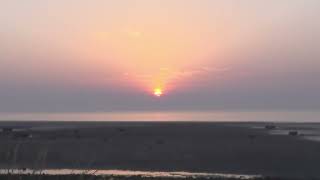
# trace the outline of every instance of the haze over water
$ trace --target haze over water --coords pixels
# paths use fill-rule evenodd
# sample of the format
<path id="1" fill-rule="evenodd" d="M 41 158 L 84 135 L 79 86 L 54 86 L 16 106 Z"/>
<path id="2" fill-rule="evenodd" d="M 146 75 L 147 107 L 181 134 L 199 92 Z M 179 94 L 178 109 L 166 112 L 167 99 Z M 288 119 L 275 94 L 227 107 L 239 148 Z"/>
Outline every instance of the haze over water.
<path id="1" fill-rule="evenodd" d="M 154 121 L 165 122 L 178 122 L 182 121 L 199 122 L 252 122 L 256 121 L 265 122 L 319 122 L 320 112 L 314 111 L 315 112 L 309 111 L 310 112 L 303 111 L 293 112 L 285 111 L 253 112 L 237 111 L 239 112 L 226 112 L 218 111 L 214 112 L 210 111 L 206 112 L 185 112 L 179 111 L 181 112 L 114 112 L 104 113 L 106 112 L 98 113 L 0 113 L 0 121 L 6 121 L 10 120 L 21 121 L 127 121 L 132 122 L 143 121 L 150 122 Z"/>

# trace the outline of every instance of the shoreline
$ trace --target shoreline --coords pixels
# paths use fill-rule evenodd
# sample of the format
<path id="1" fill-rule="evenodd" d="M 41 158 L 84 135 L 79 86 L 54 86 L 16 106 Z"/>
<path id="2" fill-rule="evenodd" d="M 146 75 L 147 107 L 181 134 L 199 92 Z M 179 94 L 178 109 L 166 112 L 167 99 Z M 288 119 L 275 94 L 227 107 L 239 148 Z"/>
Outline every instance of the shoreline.
<path id="1" fill-rule="evenodd" d="M 218 180 L 316 180 L 313 178 L 293 178 L 271 177 L 260 177 L 252 178 L 238 177 L 240 178 L 234 177 L 153 177 L 137 175 L 130 176 L 114 175 L 108 175 L 104 176 L 98 175 L 48 175 L 44 174 L 38 175 L 31 174 L 25 175 L 20 175 L 10 174 L 8 175 L 0 175 L 0 179 L 2 180 L 3 179 L 8 180 L 6 179 L 15 180 L 22 180 L 20 179 L 27 180 L 41 179 L 50 180 L 64 179 L 73 180 L 85 179 L 96 180 L 160 180 L 158 179 L 165 180 Z"/>
<path id="2" fill-rule="evenodd" d="M 107 176 L 130 177 L 135 177 L 140 176 L 138 177 L 163 178 L 179 178 L 177 179 L 186 178 L 192 178 L 196 179 L 203 178 L 224 178 L 245 179 L 251 179 L 262 178 L 262 175 L 255 175 L 233 174 L 212 173 L 190 172 L 166 172 L 144 171 L 118 170 L 107 170 L 85 169 L 45 169 L 41 170 L 23 169 L 9 169 L 11 170 L 0 169 L 0 175 L 50 175 L 54 176 L 65 175 L 78 175 L 101 176 Z"/>

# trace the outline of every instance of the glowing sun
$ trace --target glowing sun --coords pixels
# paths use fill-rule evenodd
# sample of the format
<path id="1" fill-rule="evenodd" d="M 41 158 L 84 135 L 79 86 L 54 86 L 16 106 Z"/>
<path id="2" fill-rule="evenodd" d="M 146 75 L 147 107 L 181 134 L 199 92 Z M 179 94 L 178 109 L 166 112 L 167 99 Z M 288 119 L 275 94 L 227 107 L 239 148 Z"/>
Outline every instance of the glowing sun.
<path id="1" fill-rule="evenodd" d="M 162 90 L 163 89 L 157 88 L 155 89 L 154 90 L 154 95 L 158 97 L 162 96 L 163 93 Z"/>

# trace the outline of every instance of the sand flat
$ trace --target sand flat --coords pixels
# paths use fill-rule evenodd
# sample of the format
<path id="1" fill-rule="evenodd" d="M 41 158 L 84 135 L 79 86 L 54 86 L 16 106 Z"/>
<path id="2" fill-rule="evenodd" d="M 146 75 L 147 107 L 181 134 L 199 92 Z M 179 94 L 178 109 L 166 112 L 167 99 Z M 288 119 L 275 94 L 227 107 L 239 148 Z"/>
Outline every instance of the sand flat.
<path id="1" fill-rule="evenodd" d="M 0 127 L 8 127 L 24 129 L 23 133 L 31 134 L 31 137 L 21 136 L 21 131 L 0 134 L 0 165 L 1 169 L 10 168 L 73 169 L 115 169 L 149 171 L 176 171 L 245 174 L 296 177 L 320 177 L 320 143 L 286 135 L 273 135 L 263 128 L 251 128 L 259 126 L 263 127 L 265 123 L 217 123 L 203 122 L 199 123 L 191 122 L 0 122 Z"/>

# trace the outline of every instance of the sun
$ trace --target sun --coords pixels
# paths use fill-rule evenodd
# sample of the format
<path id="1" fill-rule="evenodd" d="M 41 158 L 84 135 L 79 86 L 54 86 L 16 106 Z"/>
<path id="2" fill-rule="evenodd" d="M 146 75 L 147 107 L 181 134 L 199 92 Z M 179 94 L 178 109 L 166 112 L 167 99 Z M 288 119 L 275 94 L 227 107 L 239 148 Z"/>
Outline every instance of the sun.
<path id="1" fill-rule="evenodd" d="M 154 91 L 154 95 L 158 97 L 162 96 L 163 93 L 161 88 L 155 88 Z"/>

